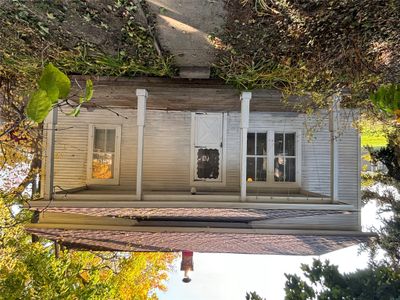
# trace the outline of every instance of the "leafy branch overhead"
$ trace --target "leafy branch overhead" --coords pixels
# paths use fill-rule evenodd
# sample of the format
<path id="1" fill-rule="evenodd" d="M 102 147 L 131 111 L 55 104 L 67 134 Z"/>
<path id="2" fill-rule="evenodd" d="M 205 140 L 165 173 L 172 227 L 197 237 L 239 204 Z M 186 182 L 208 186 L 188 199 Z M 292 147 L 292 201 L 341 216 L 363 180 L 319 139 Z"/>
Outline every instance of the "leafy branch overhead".
<path id="1" fill-rule="evenodd" d="M 38 83 L 38 89 L 32 93 L 27 105 L 26 110 L 27 117 L 36 122 L 41 124 L 53 107 L 57 105 L 59 100 L 67 100 L 71 90 L 71 82 L 67 75 L 62 72 L 51 63 L 49 63 L 43 71 Z M 82 104 L 90 101 L 93 95 L 93 84 L 91 80 L 86 80 L 86 91 L 84 96 L 79 97 L 79 103 L 70 114 L 76 116 L 78 115 Z"/>
<path id="2" fill-rule="evenodd" d="M 387 84 L 379 87 L 377 91 L 373 93 L 371 93 L 370 98 L 374 105 L 379 109 L 385 113 L 390 117 L 395 116 L 397 119 L 397 123 L 400 124 L 400 84 Z"/>

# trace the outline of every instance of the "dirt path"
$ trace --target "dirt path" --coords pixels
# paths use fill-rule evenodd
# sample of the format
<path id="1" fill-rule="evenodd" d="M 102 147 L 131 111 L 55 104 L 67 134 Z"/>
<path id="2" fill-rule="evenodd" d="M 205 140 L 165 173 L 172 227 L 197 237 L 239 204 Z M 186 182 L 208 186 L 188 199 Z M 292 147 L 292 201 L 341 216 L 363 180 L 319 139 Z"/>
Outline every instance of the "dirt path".
<path id="1" fill-rule="evenodd" d="M 157 38 L 162 48 L 167 50 L 175 56 L 176 65 L 181 68 L 180 77 L 209 77 L 209 68 L 215 58 L 215 48 L 209 43 L 208 36 L 217 34 L 221 31 L 225 21 L 224 0 L 147 0 L 151 11 L 157 16 L 156 24 Z"/>

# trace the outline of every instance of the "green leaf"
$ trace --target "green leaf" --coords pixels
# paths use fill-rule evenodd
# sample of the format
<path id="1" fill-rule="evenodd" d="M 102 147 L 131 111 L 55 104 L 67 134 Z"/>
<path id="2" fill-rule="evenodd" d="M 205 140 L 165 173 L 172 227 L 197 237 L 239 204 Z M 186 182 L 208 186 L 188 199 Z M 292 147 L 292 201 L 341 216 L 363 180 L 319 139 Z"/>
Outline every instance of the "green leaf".
<path id="1" fill-rule="evenodd" d="M 34 93 L 31 97 L 27 105 L 26 112 L 27 116 L 32 120 L 38 123 L 40 123 L 44 120 L 51 109 L 52 105 L 52 101 L 50 100 L 46 91 L 41 89 L 40 89 Z"/>
<path id="2" fill-rule="evenodd" d="M 86 82 L 86 89 L 85 98 L 85 102 L 89 102 L 92 99 L 93 95 L 93 83 L 89 78 Z"/>
<path id="3" fill-rule="evenodd" d="M 67 75 L 62 72 L 51 63 L 49 63 L 45 68 L 39 81 L 39 87 L 47 92 L 48 96 L 53 103 L 57 102 L 58 99 L 62 99 L 67 97 L 69 93 L 71 88 L 71 84 L 70 80 Z"/>

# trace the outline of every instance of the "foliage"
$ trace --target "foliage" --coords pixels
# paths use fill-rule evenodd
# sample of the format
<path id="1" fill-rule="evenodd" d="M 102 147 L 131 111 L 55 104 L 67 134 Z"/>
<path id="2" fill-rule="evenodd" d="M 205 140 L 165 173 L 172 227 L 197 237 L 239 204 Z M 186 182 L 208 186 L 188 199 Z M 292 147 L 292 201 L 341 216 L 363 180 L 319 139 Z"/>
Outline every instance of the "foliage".
<path id="1" fill-rule="evenodd" d="M 28 102 L 26 111 L 27 117 L 38 123 L 42 123 L 52 108 L 57 106 L 60 99 L 67 101 L 71 88 L 71 82 L 67 75 L 62 72 L 51 63 L 49 63 L 44 69 L 38 83 L 39 88 L 35 91 L 33 93 Z M 73 116 L 77 116 L 80 111 L 81 105 L 90 101 L 93 95 L 93 83 L 89 78 L 86 82 L 86 88 L 85 95 L 79 97 L 79 104 L 75 106 L 70 114 Z"/>
<path id="2" fill-rule="evenodd" d="M 172 262 L 176 257 L 176 253 L 170 253 L 153 252 L 149 253 L 145 253 L 135 254 L 128 258 L 124 258 L 119 262 L 121 270 L 114 280 L 113 284 L 117 292 L 116 294 L 118 299 L 128 300 L 129 299 L 158 299 L 155 293 L 156 290 L 165 291 L 167 289 L 164 281 L 168 279 L 168 271 L 171 271 L 171 266 Z"/>
<path id="3" fill-rule="evenodd" d="M 255 292 L 249 292 L 251 293 L 246 292 L 246 298 L 244 299 L 249 300 L 266 300 L 262 298 Z"/>
<path id="4" fill-rule="evenodd" d="M 168 273 L 171 269 L 172 262 L 177 256 L 173 253 L 149 253 L 117 254 L 113 253 L 63 250 L 58 258 L 54 255 L 53 244 L 46 241 L 32 243 L 31 238 L 23 228 L 23 224 L 30 215 L 24 211 L 15 216 L 10 211 L 12 203 L 11 199 L 2 195 L 0 202 L 0 270 L 0 299 L 133 299 L 156 299 L 155 290 L 165 290 L 164 280 L 168 279 Z"/>
<path id="5" fill-rule="evenodd" d="M 219 51 L 219 57 L 215 64 L 215 74 L 228 82 L 243 89 L 281 87 L 285 94 L 308 95 L 313 99 L 312 107 L 325 107 L 329 104 L 328 97 L 342 88 L 350 90 L 352 97 L 346 100 L 348 105 L 371 109 L 371 103 L 367 96 L 381 84 L 388 83 L 397 83 L 400 72 L 398 55 L 400 26 L 397 21 L 400 5 L 399 1 L 351 0 L 340 1 L 322 0 L 305 1 L 301 0 L 243 0 L 227 2 L 228 19 L 223 32 L 218 37 L 210 36 L 211 40 Z"/>
<path id="6" fill-rule="evenodd" d="M 284 298 L 288 300 L 311 299 L 381 299 L 394 299 L 398 296 L 400 281 L 400 273 L 393 269 L 387 266 L 379 266 L 357 271 L 353 273 L 343 274 L 340 273 L 337 266 L 331 264 L 327 261 L 323 263 L 315 258 L 311 266 L 302 264 L 301 268 L 308 281 L 302 280 L 299 276 L 285 274 L 287 281 L 285 287 L 286 297 Z"/>
<path id="7" fill-rule="evenodd" d="M 382 85 L 374 92 L 370 94 L 370 98 L 374 105 L 390 117 L 396 116 L 397 121 L 400 125 L 400 85 L 396 84 L 385 84 L 387 85 Z"/>
<path id="8" fill-rule="evenodd" d="M 69 73 L 100 75 L 134 75 L 138 74 L 162 76 L 171 74 L 170 59 L 168 55 L 160 56 L 154 46 L 154 42 L 149 29 L 138 12 L 138 6 L 130 1 L 110 0 L 99 2 L 77 1 L 43 2 L 33 1 L 29 2 L 16 0 L 5 2 L 0 9 L 0 37 L 3 42 L 0 49 L 3 58 L 0 70 L 6 75 L 34 75 L 45 61 L 51 61 L 64 72 Z"/>
<path id="9" fill-rule="evenodd" d="M 388 171 L 388 176 L 400 182 L 400 145 L 396 139 L 397 133 L 394 133 L 389 139 L 389 143 L 387 146 L 376 151 L 372 151 L 371 154 L 373 161 L 379 161 L 383 163 L 386 167 Z"/>

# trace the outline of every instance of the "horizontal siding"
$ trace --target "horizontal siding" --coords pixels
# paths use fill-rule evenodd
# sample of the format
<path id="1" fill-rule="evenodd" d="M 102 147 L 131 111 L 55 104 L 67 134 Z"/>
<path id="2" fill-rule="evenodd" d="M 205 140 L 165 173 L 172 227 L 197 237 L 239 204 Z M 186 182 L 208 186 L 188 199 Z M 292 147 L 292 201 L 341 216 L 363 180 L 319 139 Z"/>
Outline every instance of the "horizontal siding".
<path id="1" fill-rule="evenodd" d="M 344 214 L 337 214 L 317 215 L 301 217 L 289 218 L 282 218 L 259 222 L 266 225 L 270 225 L 285 226 L 293 228 L 299 227 L 305 225 L 310 229 L 320 229 L 343 230 L 359 230 L 358 219 L 358 213 L 348 213 Z"/>
<path id="2" fill-rule="evenodd" d="M 339 129 L 337 141 L 338 145 L 338 154 L 339 158 L 338 169 L 338 198 L 342 201 L 353 205 L 357 207 L 359 206 L 359 197 L 360 191 L 359 180 L 360 176 L 358 166 L 360 162 L 359 151 L 359 142 L 358 133 L 354 128 L 350 127 L 345 113 L 343 112 L 341 117 L 342 121 L 342 125 Z"/>
<path id="3" fill-rule="evenodd" d="M 146 119 L 144 149 L 144 190 L 184 190 L 189 191 L 190 167 L 191 116 L 190 112 L 172 112 L 148 111 L 146 114 Z"/>
<path id="4" fill-rule="evenodd" d="M 324 195 L 329 196 L 330 192 L 330 135 L 326 121 L 321 124 L 317 124 L 317 121 L 309 118 L 304 118 L 303 120 L 307 125 L 307 127 L 315 129 L 311 136 L 307 137 L 307 133 L 304 129 L 303 135 L 302 162 L 302 188 L 307 191 Z"/>

